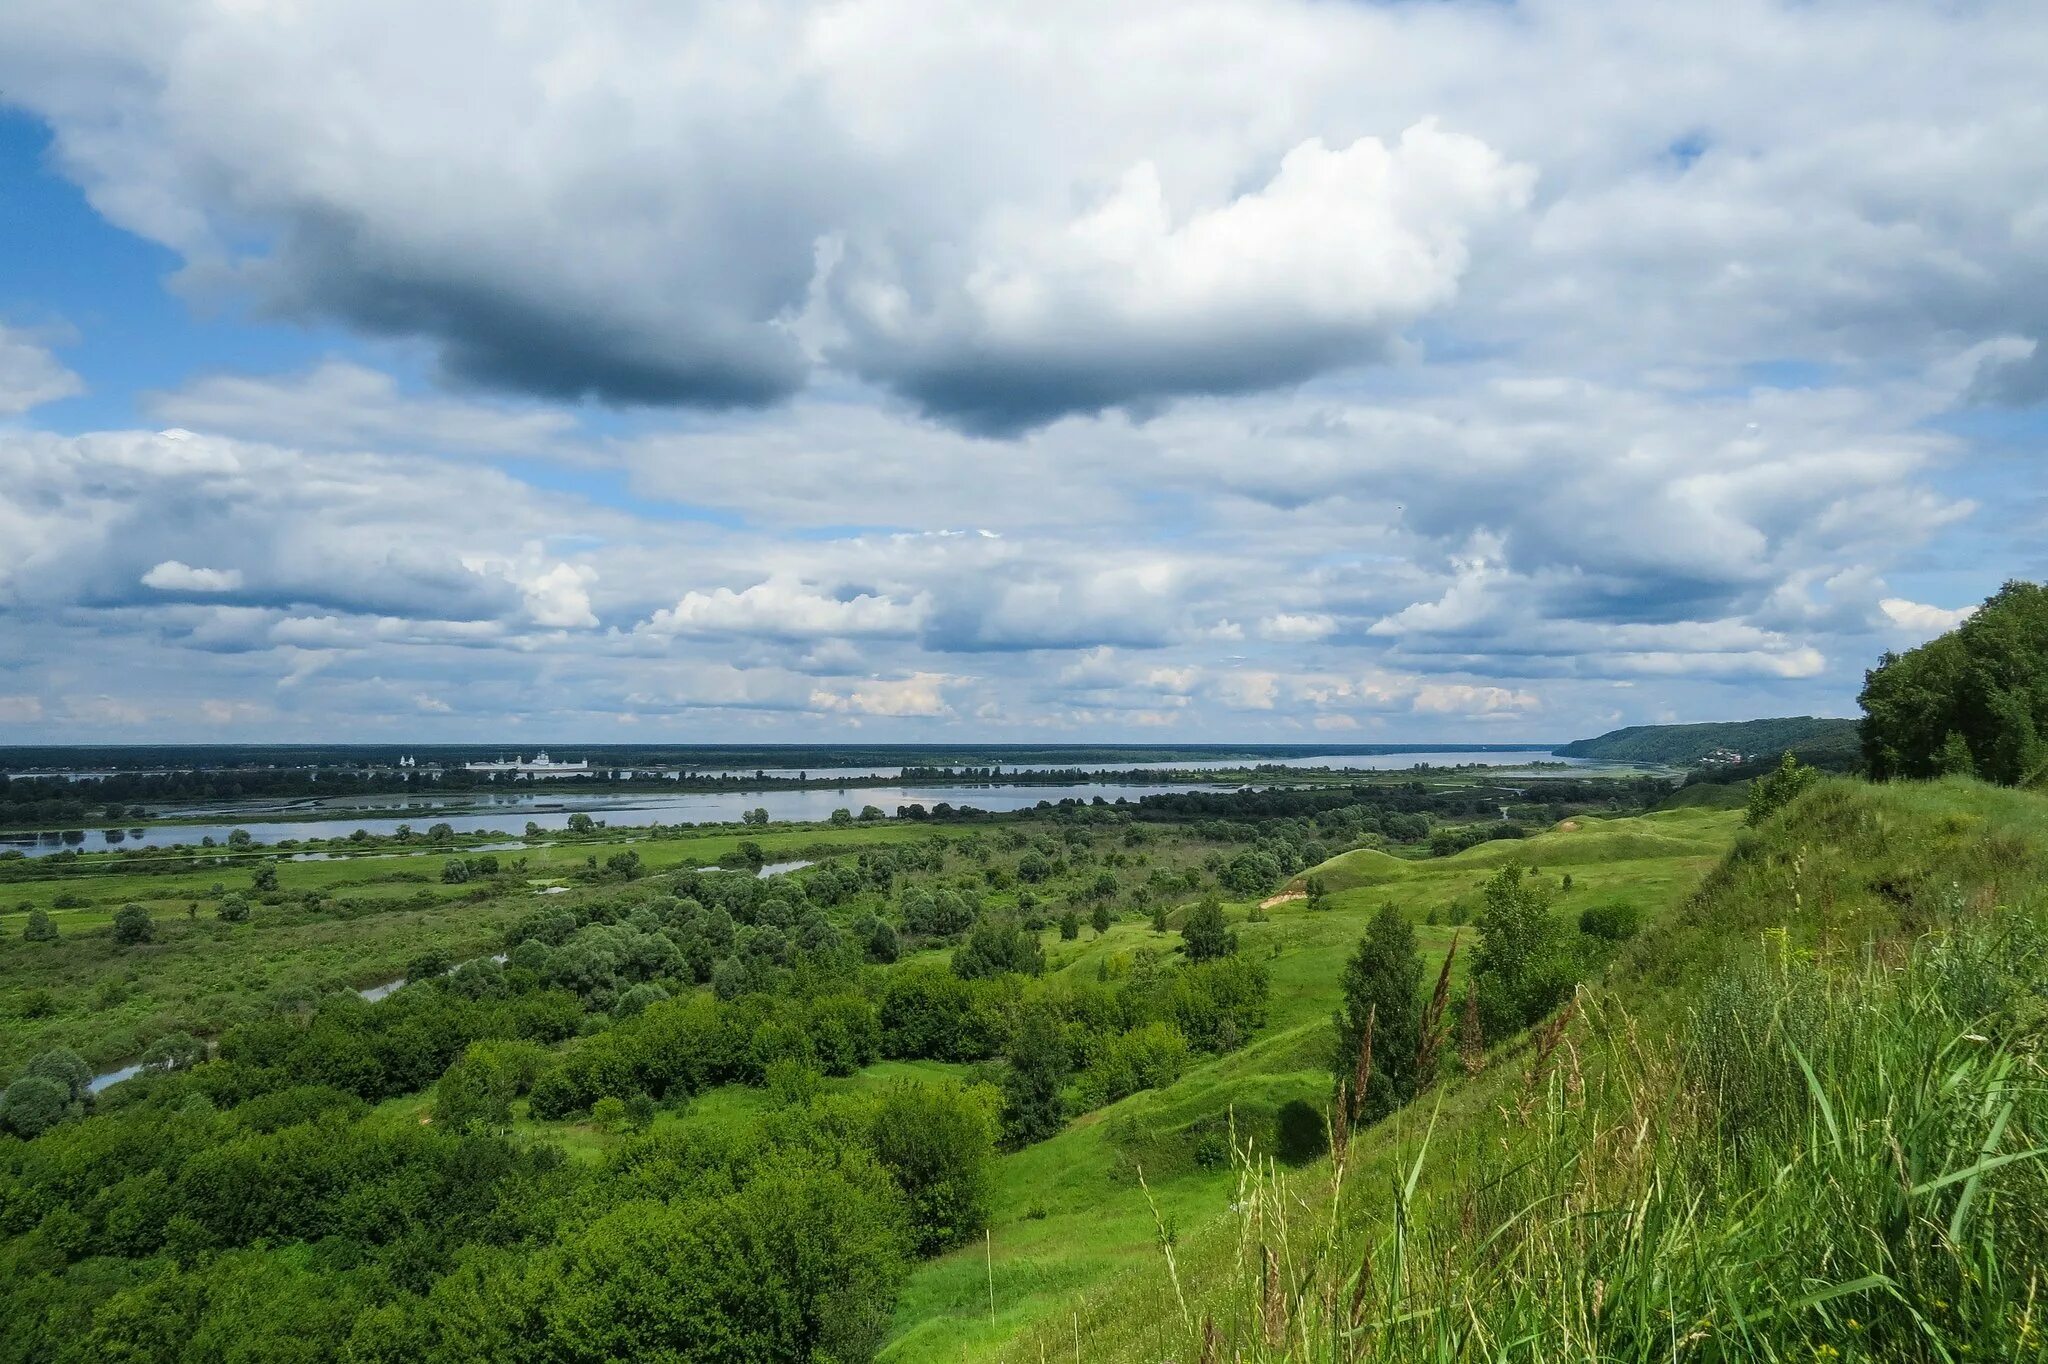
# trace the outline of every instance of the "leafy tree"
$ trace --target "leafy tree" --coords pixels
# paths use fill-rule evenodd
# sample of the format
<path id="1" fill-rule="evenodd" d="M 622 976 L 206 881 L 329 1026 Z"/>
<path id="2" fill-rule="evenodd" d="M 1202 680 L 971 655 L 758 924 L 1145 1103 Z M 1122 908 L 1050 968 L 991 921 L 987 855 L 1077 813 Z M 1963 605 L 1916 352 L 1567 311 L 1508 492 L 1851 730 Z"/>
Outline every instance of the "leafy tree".
<path id="1" fill-rule="evenodd" d="M 1204 900 L 1188 911 L 1181 930 L 1185 954 L 1191 962 L 1202 962 L 1218 959 L 1237 951 L 1237 938 L 1235 932 L 1227 927 L 1220 903 L 1212 898 Z"/>
<path id="2" fill-rule="evenodd" d="M 141 905 L 132 903 L 122 907 L 113 917 L 112 930 L 115 941 L 124 945 L 133 945 L 152 941 L 155 937 L 156 927 L 154 920 Z"/>
<path id="3" fill-rule="evenodd" d="M 1388 902 L 1379 909 L 1344 967 L 1341 982 L 1344 1002 L 1335 1015 L 1336 1049 L 1331 1062 L 1340 1088 L 1353 1083 L 1368 1017 L 1373 1027 L 1372 1063 L 1364 1095 L 1355 1100 L 1365 1122 L 1377 1121 L 1412 1098 L 1418 1080 L 1414 1069 L 1421 1036 L 1423 966 L 1411 923 L 1395 906 Z"/>
<path id="4" fill-rule="evenodd" d="M 625 1018 L 632 1017 L 644 1011 L 649 1005 L 665 1001 L 670 998 L 669 992 L 660 984 L 650 981 L 643 981 L 628 988 L 619 998 L 613 1007 L 614 1016 Z"/>
<path id="5" fill-rule="evenodd" d="M 584 812 L 571 813 L 566 823 L 569 831 L 576 834 L 587 834 L 595 830 L 595 822 L 589 814 Z"/>
<path id="6" fill-rule="evenodd" d="M 1773 772 L 1750 783 L 1746 805 L 1746 823 L 1753 827 L 1762 823 L 1819 780 L 1818 770 L 1801 764 L 1789 750 L 1783 755 L 1779 767 Z"/>
<path id="7" fill-rule="evenodd" d="M 2009 581 L 1958 628 L 1905 654 L 1887 653 L 1868 674 L 1859 700 L 1864 712 L 1859 734 L 1865 763 L 1874 778 L 1927 777 L 1962 770 L 1962 753 L 1968 752 L 1971 769 L 1986 780 L 2007 785 L 2033 781 L 2048 771 L 2048 585 Z"/>
<path id="8" fill-rule="evenodd" d="M 1007 1063 L 1002 1079 L 1004 1132 L 1011 1143 L 1021 1146 L 1049 1137 L 1059 1130 L 1065 1118 L 1062 1090 L 1068 1076 L 1069 1062 L 1056 1015 L 1043 1003 L 1026 1007 L 1019 1015 L 1006 1056 Z"/>
<path id="9" fill-rule="evenodd" d="M 25 1138 L 33 1139 L 63 1120 L 71 1111 L 71 1100 L 64 1086 L 60 1082 L 41 1076 L 29 1075 L 12 1082 L 0 1096 L 0 1118 L 15 1132 Z"/>
<path id="10" fill-rule="evenodd" d="M 711 982 L 713 991 L 718 998 L 726 1000 L 737 998 L 748 990 L 751 984 L 750 974 L 745 964 L 736 956 L 728 956 L 718 961 L 712 973 Z"/>
<path id="11" fill-rule="evenodd" d="M 1043 974 L 1045 967 L 1044 952 L 1036 934 L 1029 932 L 1014 920 L 1001 916 L 990 916 L 977 922 L 963 945 L 954 952 L 951 965 L 954 973 L 965 980 L 1012 972 L 1034 976 Z"/>
<path id="12" fill-rule="evenodd" d="M 1064 941 L 1072 941 L 1078 938 L 1080 929 L 1079 917 L 1075 909 L 1069 908 L 1063 913 L 1059 922 L 1060 937 Z"/>
<path id="13" fill-rule="evenodd" d="M 278 873 L 274 864 L 267 862 L 256 869 L 252 877 L 251 890 L 256 893 L 272 893 L 278 890 Z"/>
<path id="14" fill-rule="evenodd" d="M 48 912 L 40 908 L 35 908 L 29 912 L 23 932 L 24 940 L 33 942 L 54 941 L 60 937 L 59 931 Z"/>
<path id="15" fill-rule="evenodd" d="M 251 916 L 251 908 L 247 897 L 238 892 L 228 894 L 222 899 L 216 909 L 216 917 L 223 922 L 240 923 L 248 921 Z"/>
<path id="16" fill-rule="evenodd" d="M 471 879 L 469 868 L 463 859 L 454 858 L 443 864 L 440 874 L 441 881 L 446 884 L 465 884 Z"/>
<path id="17" fill-rule="evenodd" d="M 1960 732 L 1951 730 L 1944 740 L 1942 748 L 1936 760 L 1937 771 L 1944 776 L 1977 776 L 1975 760 L 1966 741 Z"/>
<path id="18" fill-rule="evenodd" d="M 427 834 L 429 840 L 435 842 L 444 842 L 451 841 L 456 835 L 451 823 L 439 822 L 429 827 Z"/>
<path id="19" fill-rule="evenodd" d="M 1282 876 L 1282 869 L 1278 861 L 1271 853 L 1255 849 L 1240 853 L 1229 861 L 1219 876 L 1222 886 L 1238 895 L 1248 896 L 1260 893 L 1271 887 Z"/>
<path id="20" fill-rule="evenodd" d="M 1519 862 L 1505 863 L 1482 889 L 1483 905 L 1475 921 L 1481 937 L 1473 952 L 1469 988 L 1477 991 L 1478 1008 L 1487 1038 L 1494 1041 L 1540 1019 L 1567 996 L 1577 981 L 1577 960 L 1551 914 L 1547 888 L 1530 876 Z"/>
<path id="21" fill-rule="evenodd" d="M 854 823 L 854 816 L 849 809 L 843 807 L 834 809 L 829 817 L 829 822 L 835 826 L 846 826 Z"/>
<path id="22" fill-rule="evenodd" d="M 247 829 L 238 828 L 231 831 L 227 839 L 227 845 L 234 849 L 245 849 L 253 845 L 253 838 Z"/>
<path id="23" fill-rule="evenodd" d="M 872 822 L 882 820 L 886 818 L 885 812 L 878 807 L 871 804 L 864 805 L 858 817 L 861 822 Z"/>
<path id="24" fill-rule="evenodd" d="M 92 1075 L 89 1066 L 75 1050 L 62 1046 L 48 1049 L 35 1055 L 24 1068 L 23 1075 L 49 1079 L 64 1086 L 67 1102 L 74 1102 L 84 1099 Z"/>
<path id="25" fill-rule="evenodd" d="M 886 1173 L 859 1158 L 810 1160 L 794 1154 L 776 1158 L 730 1195 L 669 1203 L 630 1201 L 579 1232 L 555 1254 L 530 1266 L 522 1281 L 531 1324 L 522 1358 L 557 1360 L 813 1360 L 865 1364 L 876 1355 L 889 1329 L 892 1305 L 906 1273 L 906 1235 L 896 1193 Z"/>
<path id="26" fill-rule="evenodd" d="M 951 1081 L 936 1083 L 901 1082 L 890 1086 L 873 1112 L 868 1135 L 877 1160 L 896 1182 L 908 1205 L 916 1251 L 930 1256 L 964 1240 L 987 1224 L 993 1187 L 996 1124 L 992 1109 L 997 1097 L 985 1087 L 968 1088 Z"/>
<path id="27" fill-rule="evenodd" d="M 1094 906 L 1091 912 L 1091 923 L 1095 933 L 1099 935 L 1107 932 L 1111 925 L 1112 921 L 1111 911 L 1107 903 L 1098 901 Z"/>
<path id="28" fill-rule="evenodd" d="M 147 1070 L 188 1070 L 206 1060 L 208 1053 L 205 1043 L 188 1032 L 179 1031 L 167 1034 L 150 1045 L 142 1054 L 141 1063 Z"/>
<path id="29" fill-rule="evenodd" d="M 1306 906 L 1310 911 L 1319 911 L 1328 908 L 1328 891 L 1327 884 L 1321 875 L 1312 875 L 1305 880 Z"/>

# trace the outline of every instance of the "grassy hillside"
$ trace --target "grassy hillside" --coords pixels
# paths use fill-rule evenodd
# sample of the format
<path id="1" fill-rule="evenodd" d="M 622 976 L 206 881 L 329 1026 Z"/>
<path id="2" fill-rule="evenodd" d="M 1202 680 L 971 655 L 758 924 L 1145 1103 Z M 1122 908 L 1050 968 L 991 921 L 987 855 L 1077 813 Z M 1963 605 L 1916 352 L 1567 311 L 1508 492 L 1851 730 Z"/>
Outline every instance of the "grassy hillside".
<path id="1" fill-rule="evenodd" d="M 1481 885 L 1510 854 L 1549 872 L 1571 870 L 1574 886 L 1558 897 L 1557 913 L 1574 918 L 1587 907 L 1626 901 L 1650 917 L 1675 910 L 1733 840 L 1740 816 L 1718 811 L 1689 811 L 1643 819 L 1580 820 L 1514 843 L 1482 845 L 1451 857 L 1409 861 L 1373 851 L 1347 853 L 1315 869 L 1330 888 L 1329 909 L 1311 912 L 1300 899 L 1274 904 L 1263 923 L 1247 922 L 1249 903 L 1229 908 L 1243 951 L 1268 962 L 1274 983 L 1270 1027 L 1243 1049 L 1196 1065 L 1169 1087 L 1139 1093 L 1070 1124 L 1057 1137 L 1000 1159 L 995 1217 L 988 1239 L 919 1267 L 906 1290 L 885 1360 L 1035 1359 L 1037 1349 L 1071 1359 L 1077 1319 L 1086 1357 L 1107 1357 L 1115 1332 L 1090 1345 L 1091 1314 L 1131 1303 L 1131 1284 L 1154 1284 L 1162 1230 L 1172 1239 L 1222 1237 L 1243 1175 L 1227 1156 L 1233 1138 L 1270 1152 L 1276 1111 L 1293 1098 L 1322 1105 L 1330 1095 L 1330 1016 L 1340 1001 L 1340 970 L 1374 910 L 1390 898 L 1415 921 L 1426 970 L 1432 979 Z M 1124 923 L 1100 940 L 1054 950 L 1055 971 L 1070 978 L 1093 978 L 1101 962 L 1166 943 L 1142 924 Z"/>
<path id="2" fill-rule="evenodd" d="M 1075 1303 L 1069 1316 L 1018 1336 L 1001 1359 L 1422 1359 L 1939 1360 L 2043 1358 L 2041 1290 L 2048 1270 L 2048 1089 L 2040 1056 L 2048 1021 L 2048 799 L 1967 782 L 1885 787 L 1831 781 L 1735 844 L 1580 997 L 1558 1026 L 1506 1047 L 1354 1141 L 1345 1159 L 1287 1172 L 1255 1140 L 1239 1153 L 1236 1213 L 1163 1237 L 1144 1271 Z M 1690 809 L 1638 821 L 1684 834 L 1718 814 Z M 1524 850 L 1561 867 L 1561 836 L 1547 834 Z"/>
<path id="3" fill-rule="evenodd" d="M 1798 751 L 1807 762 L 1832 753 L 1852 758 L 1857 749 L 1857 721 L 1804 716 L 1731 722 L 1627 727 L 1565 745 L 1555 751 L 1562 756 L 1620 761 L 1689 764 L 1720 748 L 1748 755 Z"/>

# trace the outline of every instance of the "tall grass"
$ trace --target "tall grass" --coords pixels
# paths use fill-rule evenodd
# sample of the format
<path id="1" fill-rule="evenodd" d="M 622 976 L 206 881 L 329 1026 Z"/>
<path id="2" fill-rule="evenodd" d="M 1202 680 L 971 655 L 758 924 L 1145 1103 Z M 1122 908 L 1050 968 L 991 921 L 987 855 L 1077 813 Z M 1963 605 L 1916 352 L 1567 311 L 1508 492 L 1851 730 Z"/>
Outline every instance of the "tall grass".
<path id="1" fill-rule="evenodd" d="M 2048 1088 L 2042 1050 L 2048 1029 L 2048 899 L 2011 913 L 1968 911 L 1910 948 L 1865 947 L 1852 961 L 1830 960 L 1777 935 L 1762 954 L 1724 968 L 1698 991 L 1681 1026 L 1649 1029 L 1590 994 L 1534 1037 L 1491 1118 L 1447 1141 L 1427 1097 L 1403 1117 L 1399 1163 L 1356 1181 L 1338 1159 L 1312 1199 L 1249 1147 L 1242 1149 L 1235 1256 L 1226 1289 L 1182 1317 L 1176 1358 L 1207 1360 L 1578 1360 L 1627 1361 L 1999 1360 L 2047 1358 Z"/>

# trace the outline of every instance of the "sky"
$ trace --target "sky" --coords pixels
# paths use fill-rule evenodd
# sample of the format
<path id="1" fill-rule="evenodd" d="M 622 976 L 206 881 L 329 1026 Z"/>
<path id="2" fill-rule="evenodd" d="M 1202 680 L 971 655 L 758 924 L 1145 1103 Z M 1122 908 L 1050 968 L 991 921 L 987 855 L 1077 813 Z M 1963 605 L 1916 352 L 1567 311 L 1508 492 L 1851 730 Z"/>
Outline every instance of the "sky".
<path id="1" fill-rule="evenodd" d="M 1864 669 L 1952 627 L 2008 578 L 2048 579 L 2048 7 L 2033 1 L 1528 0 L 816 3 L 212 0 L 11 0 L 0 8 L 0 743 L 350 741 L 1512 742 L 1572 739 L 1628 724 L 1854 712 Z"/>

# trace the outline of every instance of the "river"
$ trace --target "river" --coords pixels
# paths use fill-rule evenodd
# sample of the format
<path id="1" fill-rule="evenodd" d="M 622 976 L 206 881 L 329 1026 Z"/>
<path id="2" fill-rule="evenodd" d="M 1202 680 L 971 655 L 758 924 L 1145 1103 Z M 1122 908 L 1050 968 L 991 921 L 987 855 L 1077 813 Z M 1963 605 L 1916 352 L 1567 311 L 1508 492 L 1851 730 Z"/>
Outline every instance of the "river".
<path id="1" fill-rule="evenodd" d="M 243 827 L 264 844 L 345 837 L 359 828 L 377 836 L 394 833 L 404 824 L 418 831 L 433 823 L 446 823 L 459 833 L 523 834 L 529 822 L 544 830 L 563 830 L 576 812 L 621 825 L 733 824 L 748 810 L 765 809 L 773 822 L 820 822 L 842 807 L 856 814 L 870 804 L 892 817 L 902 805 L 951 803 L 1000 813 L 1030 808 L 1043 801 L 1137 800 L 1147 795 L 1226 789 L 1213 784 L 1104 780 L 1052 785 L 1005 782 L 913 784 L 749 791 L 592 793 L 554 790 L 543 785 L 530 792 L 479 795 L 355 797 L 329 802 L 266 803 L 234 811 L 216 806 L 163 810 L 164 816 L 217 815 L 215 820 L 121 830 L 113 840 L 102 829 L 0 834 L 0 850 L 16 849 L 33 858 L 68 850 L 91 851 L 197 845 L 209 836 L 223 846 L 232 832 Z M 1391 755 L 1346 755 L 1282 760 L 1293 768 L 1346 765 L 1348 770 L 1401 770 L 1422 762 L 1441 767 L 1467 762 L 1509 770 L 1552 757 L 1545 752 L 1501 753 L 1426 752 Z M 1221 762 L 1168 765 L 1175 770 L 1231 769 L 1242 764 Z M 364 816 L 350 807 L 408 810 L 406 815 Z"/>

